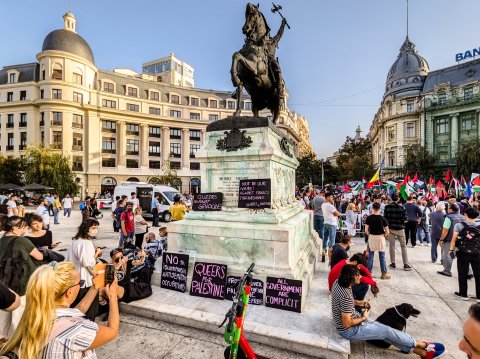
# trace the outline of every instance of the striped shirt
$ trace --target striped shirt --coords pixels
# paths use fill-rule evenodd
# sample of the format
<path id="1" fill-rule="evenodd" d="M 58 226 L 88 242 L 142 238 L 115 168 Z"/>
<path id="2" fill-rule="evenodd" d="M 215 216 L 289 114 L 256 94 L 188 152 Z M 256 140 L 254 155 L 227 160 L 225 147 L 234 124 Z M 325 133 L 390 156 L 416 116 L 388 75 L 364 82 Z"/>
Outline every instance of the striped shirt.
<path id="1" fill-rule="evenodd" d="M 43 359 L 96 359 L 97 357 L 94 350 L 88 350 L 95 338 L 99 327 L 96 323 L 84 318 L 84 314 L 79 310 L 75 308 L 60 308 L 56 309 L 57 317 L 52 331 L 57 330 L 56 324 L 65 326 L 53 339 L 49 341 L 44 350 L 41 357 Z M 68 323 L 59 324 L 59 318 L 72 318 Z"/>
<path id="2" fill-rule="evenodd" d="M 353 294 L 351 288 L 344 288 L 338 284 L 338 280 L 334 282 L 332 289 L 332 315 L 335 327 L 336 327 L 337 331 L 342 332 L 348 329 L 343 326 L 342 317 L 342 313 L 352 313 L 352 319 L 361 317 L 361 314 L 356 311 L 354 305 L 354 301 Z"/>

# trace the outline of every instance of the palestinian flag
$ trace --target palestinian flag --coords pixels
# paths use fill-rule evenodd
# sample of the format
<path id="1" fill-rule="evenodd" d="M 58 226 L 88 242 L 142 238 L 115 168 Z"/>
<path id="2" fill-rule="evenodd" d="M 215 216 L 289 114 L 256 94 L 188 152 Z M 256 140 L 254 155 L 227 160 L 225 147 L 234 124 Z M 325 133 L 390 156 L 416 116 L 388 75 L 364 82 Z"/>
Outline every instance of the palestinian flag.
<path id="1" fill-rule="evenodd" d="M 412 193 L 417 193 L 413 187 L 410 184 L 406 183 L 402 183 L 401 187 L 400 188 L 400 193 L 403 199 L 406 200 L 409 198 Z"/>
<path id="2" fill-rule="evenodd" d="M 473 180 L 472 185 L 472 190 L 475 194 L 476 193 L 480 192 L 480 177 L 477 177 Z"/>

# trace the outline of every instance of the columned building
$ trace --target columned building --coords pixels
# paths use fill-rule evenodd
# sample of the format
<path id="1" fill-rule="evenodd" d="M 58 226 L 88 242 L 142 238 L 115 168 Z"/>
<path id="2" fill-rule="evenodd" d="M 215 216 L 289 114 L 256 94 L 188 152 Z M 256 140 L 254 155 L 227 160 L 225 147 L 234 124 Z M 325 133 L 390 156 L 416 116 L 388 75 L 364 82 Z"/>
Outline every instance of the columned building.
<path id="1" fill-rule="evenodd" d="M 206 90 L 193 87 L 193 68 L 170 55 L 165 58 L 143 64 L 143 74 L 128 70 L 105 71 L 96 67 L 93 53 L 89 45 L 76 31 L 76 19 L 71 12 L 64 15 L 64 28 L 50 32 L 44 40 L 41 52 L 37 54 L 37 62 L 4 67 L 0 72 L 0 151 L 7 156 L 20 156 L 28 145 L 40 145 L 51 146 L 69 157 L 83 194 L 111 190 L 119 181 L 134 180 L 155 182 L 167 165 L 176 170 L 181 181 L 169 184 L 184 192 L 193 192 L 200 188 L 200 163 L 194 156 L 204 142 L 206 126 L 211 122 L 220 120 L 232 115 L 236 108 L 236 102 L 227 91 Z M 280 115 L 278 126 L 293 144 L 296 156 L 305 146 L 302 141 L 308 141 L 308 125 L 303 117 L 296 115 L 285 108 Z M 251 102 L 247 96 L 242 103 L 242 110 L 251 114 Z M 270 112 L 262 112 L 265 117 Z"/>

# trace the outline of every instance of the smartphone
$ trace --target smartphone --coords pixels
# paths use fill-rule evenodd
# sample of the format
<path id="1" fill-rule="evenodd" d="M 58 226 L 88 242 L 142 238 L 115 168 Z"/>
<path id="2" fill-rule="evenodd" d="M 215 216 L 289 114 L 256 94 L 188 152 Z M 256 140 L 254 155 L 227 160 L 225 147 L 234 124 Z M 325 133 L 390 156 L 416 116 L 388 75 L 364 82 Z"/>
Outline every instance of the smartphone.
<path id="1" fill-rule="evenodd" d="M 97 248 L 102 250 L 108 248 L 105 246 L 101 247 L 97 247 Z"/>
<path id="2" fill-rule="evenodd" d="M 115 274 L 115 266 L 112 264 L 107 264 L 105 271 L 105 282 L 106 284 L 110 284 L 113 283 Z"/>

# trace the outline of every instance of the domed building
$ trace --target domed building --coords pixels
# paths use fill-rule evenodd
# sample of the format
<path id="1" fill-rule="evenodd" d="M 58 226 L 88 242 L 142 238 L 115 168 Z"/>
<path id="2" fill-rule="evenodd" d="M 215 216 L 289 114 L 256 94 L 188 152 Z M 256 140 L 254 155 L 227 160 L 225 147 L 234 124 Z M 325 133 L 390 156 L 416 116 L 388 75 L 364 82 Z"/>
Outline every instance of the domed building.
<path id="1" fill-rule="evenodd" d="M 421 143 L 423 136 L 421 117 L 422 109 L 422 99 L 421 95 L 425 81 L 429 72 L 428 62 L 418 53 L 413 42 L 407 36 L 399 51 L 398 57 L 389 70 L 387 75 L 385 92 L 380 107 L 374 117 L 369 133 L 369 137 L 372 142 L 373 165 L 379 166 L 384 159 L 383 174 L 387 176 L 401 174 L 407 147 L 413 144 Z"/>

